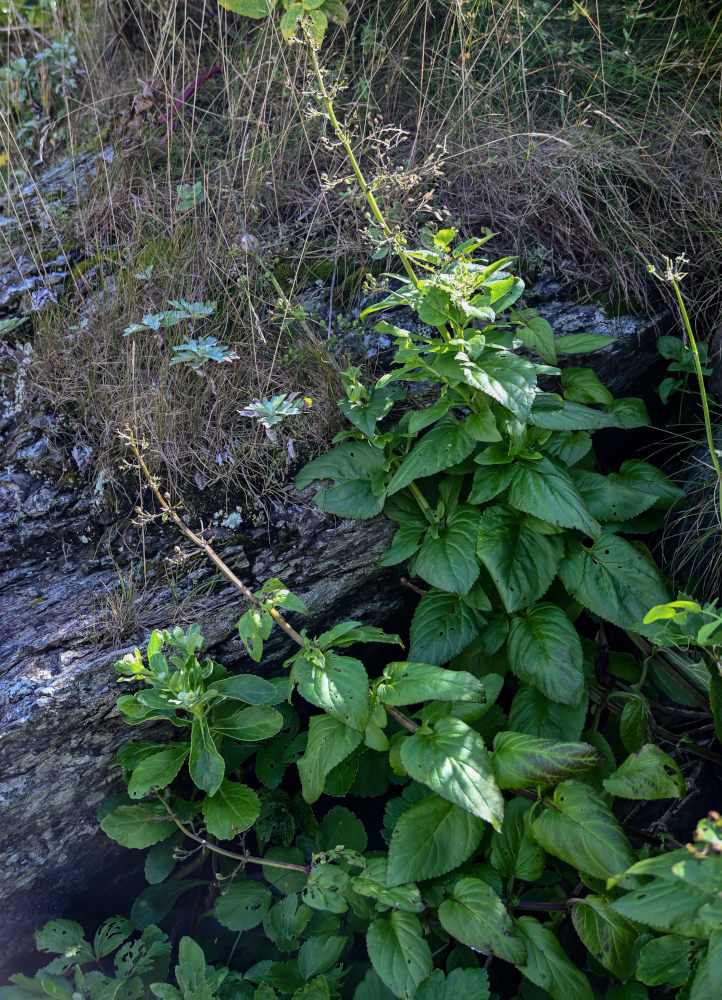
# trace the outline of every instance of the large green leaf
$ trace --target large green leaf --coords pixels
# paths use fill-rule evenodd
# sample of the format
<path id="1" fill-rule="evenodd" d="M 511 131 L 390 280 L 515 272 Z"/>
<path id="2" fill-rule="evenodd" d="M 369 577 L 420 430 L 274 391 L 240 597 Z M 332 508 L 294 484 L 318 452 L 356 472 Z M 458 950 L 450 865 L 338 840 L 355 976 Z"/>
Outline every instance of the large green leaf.
<path id="1" fill-rule="evenodd" d="M 105 815 L 99 825 L 109 837 L 125 847 L 139 849 L 149 847 L 165 839 L 177 830 L 176 824 L 169 816 L 163 804 L 158 801 L 120 806 Z"/>
<path id="2" fill-rule="evenodd" d="M 338 400 L 338 406 L 350 422 L 360 429 L 366 436 L 373 437 L 375 430 L 376 423 L 388 413 L 396 401 L 404 396 L 404 391 L 394 385 L 373 389 L 368 399 L 362 400 L 354 400 L 344 397 Z"/>
<path id="3" fill-rule="evenodd" d="M 382 451 L 367 443 L 347 442 L 314 459 L 299 472 L 295 479 L 297 489 L 303 489 L 318 480 L 331 479 L 335 482 L 332 487 L 318 491 L 313 500 L 320 509 L 337 516 L 356 519 L 366 519 L 374 516 L 382 510 L 385 497 L 384 480 L 385 457 Z"/>
<path id="4" fill-rule="evenodd" d="M 336 963 L 346 943 L 346 937 L 337 935 L 326 937 L 314 936 L 305 941 L 299 950 L 298 959 L 299 972 L 307 982 L 315 976 L 328 970 Z"/>
<path id="5" fill-rule="evenodd" d="M 546 854 L 531 836 L 529 819 L 532 805 L 529 800 L 520 797 L 516 797 L 505 805 L 504 819 L 501 831 L 492 833 L 491 866 L 504 878 L 511 878 L 529 882 L 533 882 L 540 878 L 544 870 Z"/>
<path id="6" fill-rule="evenodd" d="M 496 829 L 500 829 L 503 812 L 503 800 L 494 775 L 491 759 L 480 736 L 463 722 L 452 717 L 440 718 L 430 733 L 422 735 L 418 732 L 404 740 L 401 746 L 401 758 L 409 776 L 425 784 L 438 794 L 491 824 Z"/>
<path id="7" fill-rule="evenodd" d="M 547 458 L 542 458 L 535 461 L 519 460 L 515 464 L 508 495 L 509 504 L 516 509 L 535 516 L 558 527 L 575 528 L 596 539 L 600 532 L 600 525 L 590 514 L 582 497 L 568 473 Z"/>
<path id="8" fill-rule="evenodd" d="M 574 707 L 559 704 L 548 699 L 535 688 L 528 685 L 522 685 L 513 698 L 509 714 L 509 729 L 535 736 L 563 741 L 574 741 L 578 740 L 585 726 L 588 698 L 583 698 L 578 706 Z"/>
<path id="9" fill-rule="evenodd" d="M 614 796 L 639 800 L 647 800 L 683 797 L 686 793 L 686 785 L 680 770 L 675 761 L 654 744 L 646 744 L 625 759 L 615 772 L 603 781 L 604 788 L 610 794 Z"/>
<path id="10" fill-rule="evenodd" d="M 539 393 L 536 397 L 529 418 L 530 424 L 549 430 L 573 431 L 597 429 L 620 426 L 613 413 L 602 411 L 571 401 L 564 401 L 557 395 L 546 393 Z"/>
<path id="11" fill-rule="evenodd" d="M 460 807 L 432 793 L 404 811 L 395 824 L 388 852 L 387 883 L 392 886 L 429 879 L 453 870 L 469 858 L 478 847 L 485 829 L 483 822 Z"/>
<path id="12" fill-rule="evenodd" d="M 476 446 L 476 442 L 466 428 L 463 421 L 448 413 L 426 434 L 417 442 L 396 471 L 388 485 L 388 495 L 392 495 L 415 480 L 440 472 L 462 461 L 470 455 Z"/>
<path id="13" fill-rule="evenodd" d="M 561 377 L 565 398 L 580 403 L 601 403 L 609 406 L 613 404 L 614 398 L 610 392 L 591 368 L 570 366 L 563 369 Z"/>
<path id="14" fill-rule="evenodd" d="M 415 915 L 402 911 L 393 911 L 388 917 L 377 919 L 371 923 L 367 933 L 367 949 L 372 964 L 380 979 L 399 1000 L 413 995 L 420 983 L 431 974 L 433 963 L 429 945 L 423 936 L 421 924 Z"/>
<path id="15" fill-rule="evenodd" d="M 577 781 L 571 780 L 558 785 L 554 792 L 553 806 L 545 809 L 534 821 L 532 831 L 535 838 L 545 850 L 586 874 L 605 879 L 625 871 L 635 861 L 632 849 L 619 824 L 609 808 L 594 789 Z"/>
<path id="16" fill-rule="evenodd" d="M 481 518 L 477 548 L 477 554 L 486 567 L 496 585 L 505 608 L 509 613 L 533 603 L 544 595 L 558 571 L 564 549 L 562 539 L 556 535 L 543 535 L 534 530 L 527 516 L 506 506 L 498 505 L 485 510 Z"/>
<path id="17" fill-rule="evenodd" d="M 202 810 L 208 831 L 219 839 L 233 839 L 236 835 L 250 828 L 259 816 L 261 807 L 258 795 L 247 785 L 224 779 L 215 794 L 207 796 L 203 801 Z"/>
<path id="18" fill-rule="evenodd" d="M 683 985 L 689 977 L 691 941 L 676 934 L 664 935 L 649 942 L 642 948 L 634 971 L 637 978 L 647 985 L 654 986 L 665 984 L 671 987 L 677 987 Z"/>
<path id="19" fill-rule="evenodd" d="M 214 916 L 224 927 L 234 931 L 247 931 L 259 925 L 270 907 L 272 900 L 271 890 L 261 882 L 248 879 L 236 879 L 218 898 L 213 909 Z"/>
<path id="20" fill-rule="evenodd" d="M 611 909 L 607 900 L 600 896 L 590 895 L 575 900 L 571 908 L 572 921 L 579 936 L 587 949 L 600 964 L 620 980 L 625 980 L 629 978 L 632 953 L 633 948 L 638 936 L 634 928 L 623 918 Z"/>
<path id="21" fill-rule="evenodd" d="M 388 705 L 399 706 L 414 704 L 429 700 L 463 702 L 485 702 L 484 685 L 471 674 L 465 671 L 449 670 L 431 664 L 403 661 L 390 663 L 385 666 L 382 680 L 375 690 L 380 701 Z"/>
<path id="22" fill-rule="evenodd" d="M 709 933 L 699 911 L 714 898 L 711 894 L 670 876 L 654 878 L 640 889 L 628 893 L 611 903 L 614 910 L 631 921 L 647 925 L 657 930 L 695 938 L 703 938 Z"/>
<path id="23" fill-rule="evenodd" d="M 205 718 L 195 718 L 192 723 L 189 768 L 192 779 L 197 786 L 211 795 L 218 789 L 224 776 L 225 764 L 223 757 L 218 753 L 208 722 Z"/>
<path id="24" fill-rule="evenodd" d="M 506 731 L 497 734 L 494 740 L 492 761 L 500 788 L 524 788 L 557 783 L 591 769 L 601 762 L 603 758 L 599 751 L 588 743 L 561 742 L 533 737 L 527 734 Z"/>
<path id="25" fill-rule="evenodd" d="M 574 626 L 560 607 L 547 601 L 533 605 L 523 616 L 513 618 L 509 632 L 507 652 L 511 669 L 519 679 L 535 687 L 550 700 L 573 707 L 579 705 L 584 693 L 583 656 L 581 642 Z"/>
<path id="26" fill-rule="evenodd" d="M 251 705 L 272 704 L 276 698 L 276 689 L 268 680 L 254 674 L 239 674 L 213 682 L 209 686 L 209 690 L 216 691 L 227 698 L 241 701 Z"/>
<path id="27" fill-rule="evenodd" d="M 409 656 L 411 660 L 436 664 L 446 663 L 468 646 L 480 633 L 484 619 L 473 609 L 464 604 L 456 594 L 432 590 L 419 601 L 411 623 Z"/>
<path id="28" fill-rule="evenodd" d="M 537 373 L 535 365 L 526 359 L 506 351 L 487 349 L 475 358 L 475 364 L 464 369 L 465 381 L 474 388 L 479 389 L 506 408 L 520 421 L 525 421 L 529 415 L 537 390 L 536 383 Z"/>
<path id="29" fill-rule="evenodd" d="M 438 912 L 439 920 L 446 931 L 459 941 L 475 951 L 501 958 L 518 966 L 523 965 L 526 959 L 526 949 L 521 939 L 516 935 L 512 921 L 500 898 L 486 882 L 473 878 L 464 878 L 457 881 L 449 898 L 440 905 Z"/>
<path id="30" fill-rule="evenodd" d="M 513 475 L 514 469 L 512 464 L 482 465 L 476 470 L 473 479 L 472 487 L 468 502 L 481 505 L 487 503 L 508 487 Z"/>
<path id="31" fill-rule="evenodd" d="M 604 531 L 589 549 L 574 538 L 568 540 L 568 555 L 559 568 L 559 574 L 565 587 L 574 598 L 603 619 L 625 628 L 630 628 L 640 621 L 651 607 L 666 603 L 670 598 L 664 579 L 654 565 L 629 543 L 608 531 Z"/>
<path id="32" fill-rule="evenodd" d="M 587 978 L 566 955 L 555 933 L 533 917 L 523 916 L 515 921 L 520 936 L 525 944 L 527 952 L 527 963 L 520 968 L 521 973 L 542 989 L 547 991 L 554 1000 L 594 1000 L 594 995 Z"/>
<path id="33" fill-rule="evenodd" d="M 582 469 L 573 469 L 571 475 L 585 502 L 592 515 L 602 523 L 628 520 L 647 510 L 654 505 L 656 499 L 655 494 L 634 478 L 628 478 L 622 473 L 613 473 L 605 475 Z"/>
<path id="34" fill-rule="evenodd" d="M 414 572 L 433 587 L 464 596 L 471 588 L 479 575 L 480 567 L 475 554 L 480 514 L 476 508 L 463 503 L 450 514 L 445 525 L 432 525 L 427 531 L 413 564 Z"/>
<path id="35" fill-rule="evenodd" d="M 253 741 L 266 740 L 277 734 L 283 726 L 283 717 L 280 712 L 268 705 L 251 705 L 239 710 L 233 703 L 229 702 L 222 705 L 213 712 L 211 725 L 213 732 L 226 736 L 239 741 Z"/>
<path id="36" fill-rule="evenodd" d="M 368 677 L 362 662 L 356 658 L 340 655 L 332 651 L 326 651 L 321 661 L 301 654 L 296 658 L 291 673 L 292 682 L 297 686 L 299 694 L 312 704 L 322 709 L 351 728 L 363 731 L 368 721 L 369 709 L 369 691 Z"/>
<path id="37" fill-rule="evenodd" d="M 309 803 L 315 802 L 323 792 L 326 777 L 334 767 L 351 754 L 362 742 L 363 737 L 360 731 L 352 729 L 333 717 L 324 714 L 312 717 L 309 722 L 308 741 L 305 752 L 298 762 L 298 767 L 304 798 Z"/>
<path id="38" fill-rule="evenodd" d="M 169 745 L 166 749 L 151 754 L 143 759 L 134 769 L 128 785 L 128 793 L 131 798 L 141 798 L 152 789 L 162 789 L 169 785 L 175 778 L 189 753 L 190 747 L 188 742 Z"/>

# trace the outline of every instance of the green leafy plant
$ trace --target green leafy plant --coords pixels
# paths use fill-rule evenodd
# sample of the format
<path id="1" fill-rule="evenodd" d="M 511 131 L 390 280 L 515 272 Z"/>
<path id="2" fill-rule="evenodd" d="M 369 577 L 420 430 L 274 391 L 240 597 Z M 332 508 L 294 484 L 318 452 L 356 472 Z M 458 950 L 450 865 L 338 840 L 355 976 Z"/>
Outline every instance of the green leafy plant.
<path id="1" fill-rule="evenodd" d="M 146 330 L 157 330 L 174 327 L 185 321 L 192 321 L 205 318 L 215 313 L 216 302 L 195 302 L 191 303 L 184 300 L 169 300 L 168 305 L 173 308 L 158 313 L 145 315 L 140 324 L 132 324 L 125 329 L 124 334 L 128 335 Z"/>
<path id="2" fill-rule="evenodd" d="M 170 360 L 170 365 L 179 364 L 184 364 L 196 370 L 200 368 L 209 360 L 219 362 L 236 360 L 237 356 L 233 350 L 227 346 L 218 342 L 217 338 L 210 336 L 196 338 L 189 338 L 178 345 L 173 346 L 174 357 Z"/>
<path id="3" fill-rule="evenodd" d="M 151 984 L 167 977 L 171 955 L 171 946 L 167 935 L 154 925 L 148 925 L 139 935 L 129 919 L 113 916 L 98 929 L 91 944 L 84 936 L 82 927 L 72 920 L 50 920 L 36 935 L 37 950 L 57 956 L 31 978 L 22 974 L 10 976 L 12 986 L 0 987 L 1 1000 L 36 1000 L 49 997 L 59 1000 L 72 1000 L 79 996 L 89 1000 L 106 1000 L 110 997 L 122 996 L 130 1000 L 150 998 L 154 991 Z"/>
<path id="4" fill-rule="evenodd" d="M 193 937 L 181 939 L 175 985 L 150 984 L 161 1000 L 229 994 L 242 1000 L 368 998 L 504 1000 L 509 996 L 620 1000 L 647 996 L 645 984 L 682 988 L 678 1000 L 711 998 L 720 970 L 716 829 L 705 827 L 699 867 L 675 871 L 678 858 L 648 856 L 658 839 L 619 820 L 619 803 L 682 799 L 686 792 L 680 739 L 655 737 L 647 708 L 660 688 L 649 664 L 609 653 L 606 629 L 636 636 L 648 607 L 668 602 L 667 584 L 638 537 L 652 530 L 681 493 L 656 467 L 635 459 L 604 473 L 594 454 L 594 432 L 644 426 L 649 419 L 639 399 L 616 399 L 589 368 L 558 366 L 559 356 L 604 346 L 590 337 L 558 338 L 538 314 L 517 308 L 524 287 L 504 259 L 490 262 L 477 256 L 485 239 L 459 240 L 451 227 L 430 235 L 416 250 L 388 224 L 334 107 L 335 92 L 319 64 L 317 48 L 330 3 L 283 4 L 282 32 L 307 45 L 321 123 L 345 151 L 372 217 L 376 243 L 399 257 L 404 274 L 388 276 L 389 293 L 365 314 L 402 310 L 398 326 L 384 318 L 376 328 L 396 341 L 394 365 L 371 386 L 357 368 L 346 371 L 340 407 L 351 425 L 295 478 L 301 489 L 319 481 L 318 507 L 342 518 L 368 518 L 383 513 L 399 526 L 381 564 L 406 565 L 423 592 L 411 624 L 409 655 L 383 664 L 371 675 L 359 652 L 367 644 L 402 645 L 400 637 L 356 621 L 343 621 L 315 636 L 293 623 L 307 611 L 298 597 L 274 578 L 252 593 L 203 538 L 188 528 L 148 468 L 132 432 L 127 441 L 163 515 L 213 562 L 249 602 L 237 629 L 250 659 L 259 663 L 275 625 L 296 645 L 279 677 L 230 672 L 202 651 L 200 627 L 153 632 L 145 654 L 137 649 L 117 664 L 123 683 L 134 687 L 117 702 L 129 725 L 167 722 L 178 737 L 170 743 L 130 740 L 117 753 L 127 792 L 105 804 L 98 817 L 105 832 L 129 848 L 146 849 L 147 882 L 130 915 L 137 929 L 150 926 L 201 889 L 207 906 Z M 270 430 L 297 402 L 281 395 L 247 408 Z M 228 8 L 259 18 L 276 12 L 266 0 L 228 0 Z M 707 676 L 696 692 L 705 722 L 710 718 Z M 419 386 L 428 405 L 398 413 Z M 226 945 L 228 967 L 207 966 Z M 558 930 L 567 916 L 573 929 L 562 946 Z M 422 324 L 401 326 L 410 309 Z"/>
<path id="5" fill-rule="evenodd" d="M 241 415 L 256 419 L 264 428 L 269 439 L 276 441 L 276 434 L 273 428 L 287 418 L 301 414 L 311 406 L 313 401 L 308 397 L 300 398 L 300 392 L 285 394 L 280 394 L 251 402 L 246 408 L 240 411 Z"/>

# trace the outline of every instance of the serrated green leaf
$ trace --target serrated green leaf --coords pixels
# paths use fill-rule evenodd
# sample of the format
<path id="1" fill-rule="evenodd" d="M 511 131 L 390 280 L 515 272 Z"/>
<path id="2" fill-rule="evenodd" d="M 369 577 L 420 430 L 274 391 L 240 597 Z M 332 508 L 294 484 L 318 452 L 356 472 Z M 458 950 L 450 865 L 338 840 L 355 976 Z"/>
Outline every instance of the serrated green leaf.
<path id="1" fill-rule="evenodd" d="M 496 782 L 490 757 L 480 736 L 466 724 L 452 717 L 438 719 L 431 733 L 427 735 L 416 733 L 404 740 L 401 746 L 401 759 L 410 776 L 426 785 L 439 795 L 460 806 L 472 814 L 491 823 L 495 829 L 500 829 L 503 812 L 503 800 Z"/>
<path id="2" fill-rule="evenodd" d="M 260 801 L 256 792 L 244 784 L 224 779 L 215 793 L 206 797 L 203 801 L 202 810 L 208 831 L 220 840 L 228 840 L 251 827 L 260 814 Z"/>
<path id="3" fill-rule="evenodd" d="M 577 367 L 565 367 L 562 371 L 561 377 L 565 398 L 583 404 L 592 404 L 599 403 L 610 406 L 614 401 L 613 396 L 591 368 Z"/>
<path id="4" fill-rule="evenodd" d="M 535 687 L 550 700 L 574 707 L 579 705 L 585 690 L 585 682 L 583 672 L 583 656 L 581 642 L 574 626 L 561 608 L 549 602 L 540 602 L 529 608 L 525 615 L 513 618 L 509 632 L 507 650 L 510 668 L 519 679 Z"/>
<path id="5" fill-rule="evenodd" d="M 478 847 L 485 829 L 483 822 L 458 806 L 436 795 L 432 794 L 406 809 L 395 824 L 388 852 L 387 879 L 389 887 L 429 879 L 453 870 L 469 858 Z"/>
<path id="6" fill-rule="evenodd" d="M 382 681 L 376 688 L 376 695 L 381 702 L 394 706 L 409 705 L 428 700 L 463 702 L 483 702 L 485 698 L 484 685 L 469 672 L 445 669 L 431 664 L 403 661 L 388 663 L 384 669 Z"/>
<path id="7" fill-rule="evenodd" d="M 504 818 L 501 831 L 493 831 L 490 861 L 492 866 L 502 877 L 532 882 L 541 877 L 545 866 L 545 853 L 532 837 L 529 828 L 529 816 L 532 804 L 527 800 L 520 797 L 516 797 L 505 805 Z"/>
<path id="8" fill-rule="evenodd" d="M 413 1000 L 489 1000 L 490 995 L 488 974 L 485 969 L 473 968 L 455 968 L 447 976 L 439 969 L 435 969 L 431 976 L 420 985 Z"/>
<path id="9" fill-rule="evenodd" d="M 475 557 L 475 551 L 480 517 L 478 509 L 463 503 L 451 512 L 445 525 L 433 526 L 428 530 L 414 559 L 413 565 L 415 574 L 420 576 L 433 587 L 463 596 L 470 590 L 479 575 L 480 567 Z"/>
<path id="10" fill-rule="evenodd" d="M 342 517 L 356 519 L 366 519 L 374 516 L 382 510 L 386 493 L 379 483 L 379 478 L 384 469 L 385 461 L 383 452 L 370 444 L 354 442 L 348 442 L 334 448 L 310 462 L 295 478 L 295 484 L 298 489 L 303 489 L 318 480 L 331 479 L 335 482 L 332 487 L 318 491 L 313 500 L 321 510 Z"/>
<path id="11" fill-rule="evenodd" d="M 161 751 L 148 756 L 134 768 L 128 786 L 128 794 L 132 799 L 141 798 L 153 789 L 163 789 L 171 783 L 178 773 L 190 751 L 190 744 L 185 742 L 172 745 Z"/>
<path id="12" fill-rule="evenodd" d="M 687 937 L 704 938 L 707 932 L 703 921 L 700 916 L 700 909 L 710 901 L 712 895 L 671 876 L 657 877 L 639 889 L 628 893 L 610 904 L 615 911 L 629 920 L 649 926 L 659 931 L 667 931 Z"/>
<path id="13" fill-rule="evenodd" d="M 149 847 L 165 839 L 176 831 L 177 827 L 162 804 L 157 802 L 148 802 L 135 805 L 126 805 L 118 807 L 104 816 L 100 823 L 101 828 L 109 837 L 125 847 L 139 849 Z"/>
<path id="14" fill-rule="evenodd" d="M 36 933 L 35 939 L 38 950 L 55 954 L 70 961 L 63 963 L 68 970 L 71 965 L 77 963 L 82 964 L 94 961 L 95 957 L 90 944 L 85 940 L 82 926 L 72 920 L 53 920 L 46 923 L 42 929 Z"/>
<path id="15" fill-rule="evenodd" d="M 518 932 L 526 947 L 527 953 L 527 962 L 519 970 L 534 984 L 547 991 L 554 1000 L 594 1000 L 594 995 L 587 978 L 566 955 L 553 931 L 539 923 L 535 918 L 526 916 L 518 918 L 515 922 Z"/>
<path id="16" fill-rule="evenodd" d="M 637 939 L 637 933 L 631 925 L 611 909 L 607 900 L 600 896 L 590 895 L 572 902 L 571 912 L 573 924 L 582 942 L 595 959 L 608 971 L 622 981 L 629 978 L 633 947 Z"/>
<path id="17" fill-rule="evenodd" d="M 360 819 L 350 810 L 343 806 L 335 806 L 328 812 L 319 826 L 317 837 L 318 848 L 322 851 L 328 851 L 340 846 L 363 853 L 367 845 L 367 836 L 365 828 Z"/>
<path id="18" fill-rule="evenodd" d="M 666 984 L 670 987 L 679 987 L 687 981 L 690 973 L 690 961 L 691 941 L 675 934 L 669 934 L 655 939 L 647 943 L 642 949 L 634 971 L 637 978 L 647 985 L 654 986 Z"/>
<path id="19" fill-rule="evenodd" d="M 465 381 L 474 388 L 480 390 L 507 409 L 520 421 L 526 421 L 532 407 L 537 391 L 536 383 L 537 373 L 535 365 L 526 359 L 506 351 L 486 349 L 475 359 L 475 364 L 465 369 Z"/>
<path id="20" fill-rule="evenodd" d="M 617 419 L 612 413 L 595 409 L 586 405 L 567 400 L 550 393 L 539 393 L 536 397 L 529 418 L 531 424 L 548 430 L 575 431 L 597 430 L 602 428 L 619 426 Z"/>
<path id="21" fill-rule="evenodd" d="M 578 740 L 584 728 L 587 712 L 587 697 L 583 698 L 577 707 L 566 706 L 550 701 L 535 688 L 528 685 L 522 685 L 514 697 L 509 714 L 509 729 L 534 736 L 565 741 L 574 741 Z"/>
<path id="22" fill-rule="evenodd" d="M 506 611 L 512 612 L 533 603 L 545 594 L 556 574 L 563 555 L 564 547 L 560 537 L 555 535 L 542 535 L 533 529 L 525 515 L 506 506 L 498 505 L 485 510 L 481 518 L 477 546 L 477 554 L 489 572 L 498 590 Z"/>
<path id="23" fill-rule="evenodd" d="M 510 463 L 505 465 L 482 466 L 476 470 L 473 478 L 472 487 L 469 497 L 469 503 L 484 504 L 493 499 L 507 488 L 513 476 L 513 467 Z"/>
<path id="24" fill-rule="evenodd" d="M 582 497 L 568 473 L 548 459 L 542 458 L 536 461 L 519 460 L 515 463 L 508 495 L 509 504 L 516 509 L 531 514 L 559 527 L 575 528 L 592 537 L 598 537 L 601 527 L 588 511 Z"/>
<path id="25" fill-rule="evenodd" d="M 368 721 L 369 711 L 369 682 L 363 663 L 357 659 L 328 651 L 323 654 L 322 664 L 301 654 L 295 660 L 291 675 L 292 682 L 297 686 L 299 694 L 308 701 L 351 728 L 363 731 Z"/>
<path id="26" fill-rule="evenodd" d="M 455 883 L 452 895 L 440 905 L 438 912 L 439 919 L 445 930 L 457 940 L 476 951 L 501 958 L 518 966 L 523 965 L 526 959 L 526 949 L 523 942 L 516 934 L 510 917 L 500 898 L 488 884 L 476 878 L 464 878 Z"/>
<path id="27" fill-rule="evenodd" d="M 389 413 L 395 402 L 404 396 L 404 392 L 398 387 L 390 386 L 373 389 L 368 399 L 362 400 L 354 400 L 344 397 L 338 400 L 338 406 L 347 419 L 369 437 L 373 437 L 377 422 Z"/>
<path id="28" fill-rule="evenodd" d="M 533 737 L 527 734 L 506 731 L 497 734 L 494 740 L 492 761 L 500 788 L 525 788 L 555 783 L 591 769 L 602 761 L 602 755 L 591 744 L 574 742 L 566 743 Z"/>
<path id="29" fill-rule="evenodd" d="M 387 489 L 389 497 L 415 480 L 435 474 L 461 462 L 470 455 L 476 446 L 476 442 L 466 428 L 464 422 L 458 419 L 452 414 L 446 414 L 436 425 L 415 444 L 389 482 Z"/>
<path id="30" fill-rule="evenodd" d="M 380 918 L 372 922 L 367 933 L 367 949 L 374 969 L 383 983 L 400 999 L 413 995 L 419 984 L 431 974 L 433 963 L 430 948 L 423 936 L 420 922 L 415 915 L 401 911 L 395 911 L 385 918 Z"/>
<path id="31" fill-rule="evenodd" d="M 577 781 L 571 780 L 558 785 L 554 792 L 553 808 L 547 807 L 535 820 L 532 827 L 533 836 L 545 850 L 586 874 L 605 879 L 625 871 L 634 862 L 634 855 L 627 839 L 612 812 L 592 788 Z"/>
<path id="32" fill-rule="evenodd" d="M 608 531 L 604 531 L 589 549 L 576 539 L 568 539 L 568 555 L 559 568 L 559 575 L 568 592 L 585 607 L 607 620 L 623 628 L 631 628 L 644 617 L 650 607 L 668 602 L 669 594 L 663 578 L 655 566 L 629 543 Z"/>
<path id="33" fill-rule="evenodd" d="M 680 798 L 686 794 L 686 785 L 678 765 L 655 744 L 645 744 L 623 761 L 616 771 L 603 781 L 604 788 L 610 794 L 618 797 L 642 800 L 650 800 L 666 798 Z"/>
<path id="34" fill-rule="evenodd" d="M 440 664 L 447 662 L 468 646 L 480 633 L 484 620 L 476 611 L 464 604 L 456 594 L 432 590 L 419 601 L 411 623 L 409 656 L 412 661 Z"/>
<path id="35" fill-rule="evenodd" d="M 298 966 L 300 974 L 307 981 L 331 968 L 337 961 L 346 943 L 346 936 L 330 936 L 325 938 L 314 936 L 305 941 L 299 950 L 298 959 Z"/>
<path id="36" fill-rule="evenodd" d="M 530 318 L 527 322 L 516 327 L 515 333 L 526 347 L 536 353 L 549 365 L 555 365 L 557 360 L 553 330 L 548 321 L 538 315 Z"/>
<path id="37" fill-rule="evenodd" d="M 312 716 L 309 723 L 308 742 L 305 752 L 297 763 L 305 801 L 311 803 L 315 802 L 323 792 L 326 777 L 333 768 L 351 754 L 362 742 L 362 733 L 327 715 Z"/>

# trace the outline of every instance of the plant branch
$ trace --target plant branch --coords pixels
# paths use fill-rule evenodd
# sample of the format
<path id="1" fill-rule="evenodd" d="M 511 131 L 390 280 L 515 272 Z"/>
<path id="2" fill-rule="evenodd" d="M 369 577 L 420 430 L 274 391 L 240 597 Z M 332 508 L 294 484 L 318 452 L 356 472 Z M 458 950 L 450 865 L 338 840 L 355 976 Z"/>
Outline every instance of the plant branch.
<path id="1" fill-rule="evenodd" d="M 172 820 L 183 834 L 200 845 L 218 854 L 243 863 L 255 863 L 275 868 L 299 871 L 308 876 L 311 870 L 311 866 L 302 866 L 288 862 L 284 862 L 255 857 L 249 854 L 239 854 L 220 847 L 195 834 L 180 821 L 163 798 L 158 796 Z"/>
<path id="2" fill-rule="evenodd" d="M 262 604 L 244 583 L 237 577 L 206 540 L 191 530 L 172 507 L 167 497 L 162 494 L 157 482 L 146 465 L 132 431 L 127 427 L 126 438 L 158 502 L 166 513 L 174 522 L 183 535 L 204 552 L 226 578 L 256 607 Z M 283 617 L 275 608 L 266 608 L 268 612 L 276 623 L 300 646 L 304 647 L 304 641 L 300 635 Z"/>

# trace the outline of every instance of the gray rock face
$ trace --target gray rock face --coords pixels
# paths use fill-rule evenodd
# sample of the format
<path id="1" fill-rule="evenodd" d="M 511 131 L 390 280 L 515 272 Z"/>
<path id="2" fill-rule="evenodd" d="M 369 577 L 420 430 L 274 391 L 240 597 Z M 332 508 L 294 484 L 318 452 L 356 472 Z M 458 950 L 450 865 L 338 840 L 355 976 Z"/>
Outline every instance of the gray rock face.
<path id="1" fill-rule="evenodd" d="M 121 849 L 100 831 L 94 814 L 102 801 L 119 788 L 113 758 L 119 744 L 136 733 L 124 724 L 114 705 L 118 692 L 113 664 L 118 657 L 144 641 L 152 627 L 167 625 L 179 616 L 178 607 L 159 583 L 163 571 L 154 569 L 179 539 L 166 534 L 149 540 L 146 549 L 152 559 L 149 593 L 136 599 L 144 626 L 121 643 L 94 642 L 103 626 L 91 602 L 119 583 L 109 556 L 94 557 L 94 545 L 79 540 L 102 529 L 91 517 L 89 500 L 18 470 L 0 481 L 0 519 L 5 526 L 0 549 L 0 591 L 3 595 L 5 642 L 0 678 L 0 821 L 4 848 L 0 861 L 0 896 L 3 900 L 1 973 L 19 972 L 32 956 L 32 931 L 91 894 L 138 869 L 140 853 Z M 280 576 L 310 607 L 309 629 L 319 631 L 345 616 L 379 624 L 399 610 L 405 599 L 394 572 L 381 570 L 375 563 L 390 539 L 392 525 L 383 521 L 339 522 L 326 517 L 310 505 L 310 495 L 288 490 L 284 501 L 273 506 L 267 523 L 225 553 L 233 569 L 254 586 L 271 576 Z M 223 586 L 197 600 L 180 619 L 200 621 L 213 655 L 233 670 L 278 673 L 290 649 L 283 633 L 273 636 L 261 666 L 250 662 L 234 632 L 245 605 L 235 590 Z M 196 588 L 211 579 L 210 570 L 203 565 L 193 576 Z"/>
<path id="2" fill-rule="evenodd" d="M 573 303 L 563 297 L 560 284 L 552 279 L 542 279 L 525 296 L 526 301 L 537 308 L 540 314 L 549 322 L 557 336 L 586 333 L 600 334 L 617 338 L 615 342 L 599 351 L 586 355 L 575 355 L 562 358 L 562 364 L 592 368 L 616 398 L 639 396 L 647 400 L 664 376 L 665 363 L 656 349 L 656 338 L 669 329 L 671 318 L 668 312 L 662 311 L 649 317 L 626 315 L 610 316 L 601 302 Z"/>

